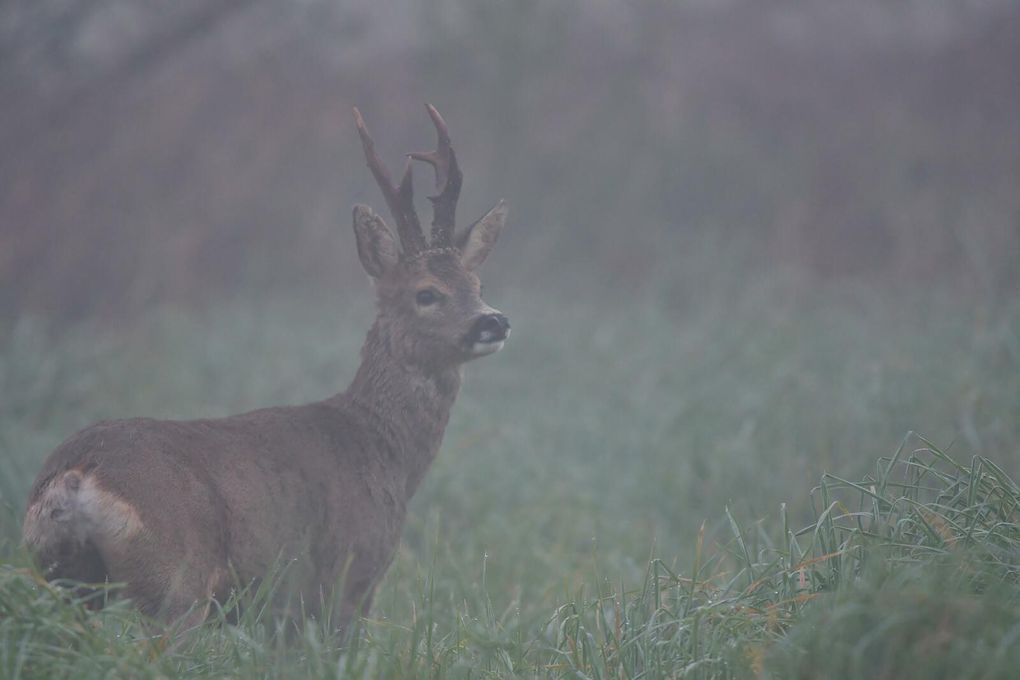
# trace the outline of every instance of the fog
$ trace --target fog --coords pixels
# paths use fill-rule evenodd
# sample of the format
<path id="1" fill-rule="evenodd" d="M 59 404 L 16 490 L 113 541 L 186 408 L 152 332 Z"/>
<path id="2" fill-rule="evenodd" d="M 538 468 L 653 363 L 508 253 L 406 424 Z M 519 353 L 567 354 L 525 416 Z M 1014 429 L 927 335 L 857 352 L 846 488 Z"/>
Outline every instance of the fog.
<path id="1" fill-rule="evenodd" d="M 148 5 L 110 0 L 69 3 L 46 0 L 0 7 L 0 281 L 2 314 L 39 313 L 74 320 L 100 315 L 123 318 L 155 304 L 205 306 L 218 299 L 284 290 L 323 291 L 361 282 L 348 220 L 353 201 L 381 203 L 360 155 L 350 109 L 363 109 L 391 166 L 432 139 L 422 102 L 432 102 L 446 115 L 466 174 L 461 219 L 477 217 L 500 197 L 509 200 L 513 220 L 488 277 L 504 285 L 611 287 L 636 296 L 654 272 L 681 267 L 681 255 L 707 251 L 740 291 L 748 275 L 791 269 L 812 281 L 879 277 L 891 288 L 948 283 L 977 303 L 1007 297 L 1018 288 L 1015 260 L 1020 252 L 1020 93 L 1014 68 L 1020 57 L 1016 6 L 1007 2 L 940 3 L 666 2 L 299 2 L 286 4 L 239 0 Z M 431 183 L 419 170 L 419 197 Z"/>
<path id="2" fill-rule="evenodd" d="M 0 4 L 0 674 L 63 677 L 294 677 L 296 667 L 313 677 L 625 677 L 1012 677 L 1020 661 L 1020 513 L 1020 368 L 1020 4 L 1003 0 L 642 0 L 403 0 L 399 2 L 224 0 L 17 0 Z M 470 362 L 435 461 L 408 507 L 399 546 L 354 646 L 323 615 L 296 636 L 261 610 L 270 585 L 230 600 L 248 614 L 214 611 L 185 647 L 146 646 L 150 633 L 126 607 L 88 613 L 48 589 L 22 548 L 22 523 L 33 479 L 59 442 L 95 421 L 136 416 L 183 419 L 218 417 L 267 406 L 308 404 L 342 392 L 356 373 L 375 298 L 350 225 L 355 203 L 387 208 L 365 161 L 351 109 L 359 107 L 391 172 L 436 142 L 425 103 L 443 112 L 465 179 L 457 216 L 462 230 L 503 198 L 509 219 L 481 272 L 485 301 L 508 315 L 514 331 L 500 352 Z M 416 165 L 417 211 L 427 225 L 433 172 Z"/>

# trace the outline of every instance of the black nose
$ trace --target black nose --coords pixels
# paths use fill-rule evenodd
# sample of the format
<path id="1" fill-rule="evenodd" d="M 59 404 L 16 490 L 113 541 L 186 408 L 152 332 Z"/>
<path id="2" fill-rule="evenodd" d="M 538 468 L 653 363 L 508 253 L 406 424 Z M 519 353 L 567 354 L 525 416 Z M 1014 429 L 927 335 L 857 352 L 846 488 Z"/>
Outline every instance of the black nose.
<path id="1" fill-rule="evenodd" d="M 509 320 L 502 314 L 496 313 L 480 317 L 475 323 L 470 334 L 472 342 L 487 343 L 499 342 L 505 340 L 509 334 L 510 326 Z"/>

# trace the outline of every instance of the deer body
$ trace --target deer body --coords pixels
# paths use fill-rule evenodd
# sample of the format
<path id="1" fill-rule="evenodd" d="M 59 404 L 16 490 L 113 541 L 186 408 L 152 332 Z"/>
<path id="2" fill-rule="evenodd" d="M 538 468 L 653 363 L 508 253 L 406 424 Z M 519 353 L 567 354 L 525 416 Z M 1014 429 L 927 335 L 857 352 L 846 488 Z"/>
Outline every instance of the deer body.
<path id="1" fill-rule="evenodd" d="M 169 621 L 201 622 L 212 600 L 223 599 L 233 585 L 263 579 L 279 558 L 288 561 L 286 585 L 300 597 L 304 611 L 314 613 L 322 600 L 339 596 L 341 624 L 370 606 L 373 590 L 393 558 L 410 499 L 438 451 L 460 383 L 462 363 L 500 349 L 510 330 L 505 317 L 483 303 L 474 269 L 488 253 L 506 216 L 501 203 L 454 243 L 453 210 L 461 179 L 442 118 L 429 107 L 441 139 L 438 151 L 415 156 L 436 166 L 438 195 L 432 245 L 427 247 L 412 208 L 409 167 L 398 191 L 388 180 L 359 114 L 356 118 L 369 163 L 391 208 L 401 236 L 402 253 L 382 219 L 365 206 L 355 207 L 354 222 L 361 262 L 376 282 L 379 312 L 362 349 L 362 364 L 348 390 L 327 400 L 302 406 L 269 408 L 220 419 L 185 421 L 134 419 L 98 423 L 71 437 L 48 458 L 31 491 L 24 526 L 25 543 L 50 578 L 126 583 L 126 593 L 145 613 Z"/>

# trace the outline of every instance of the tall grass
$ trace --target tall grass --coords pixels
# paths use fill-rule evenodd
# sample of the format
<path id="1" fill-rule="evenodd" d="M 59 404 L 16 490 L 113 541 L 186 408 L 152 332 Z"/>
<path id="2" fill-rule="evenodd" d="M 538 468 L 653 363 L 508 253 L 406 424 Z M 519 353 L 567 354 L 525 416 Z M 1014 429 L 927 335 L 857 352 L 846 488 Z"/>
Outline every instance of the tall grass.
<path id="1" fill-rule="evenodd" d="M 821 510 L 811 524 L 796 531 L 788 525 L 784 504 L 770 531 L 761 520 L 744 527 L 727 511 L 730 539 L 711 550 L 704 545 L 704 524 L 686 565 L 652 558 L 641 581 L 631 586 L 600 573 L 596 565 L 584 584 L 555 596 L 546 617 L 522 626 L 519 610 L 495 610 L 482 573 L 469 601 L 449 597 L 433 564 L 412 587 L 409 616 L 400 621 L 371 619 L 347 641 L 334 630 L 328 611 L 320 620 L 301 623 L 272 617 L 273 578 L 231 600 L 201 629 L 186 634 L 171 647 L 120 600 L 96 615 L 28 567 L 5 566 L 0 573 L 0 669 L 5 677 L 100 677 L 112 673 L 132 677 L 422 677 L 527 675 L 588 678 L 790 676 L 819 677 L 1011 677 L 1020 659 L 1020 487 L 990 460 L 976 456 L 965 466 L 918 436 L 922 447 L 905 454 L 909 438 L 893 457 L 878 460 L 876 473 L 854 482 L 826 475 L 813 493 Z"/>
<path id="2" fill-rule="evenodd" d="M 516 336 L 503 353 L 471 367 L 439 459 L 412 505 L 403 542 L 369 619 L 347 641 L 336 634 L 329 615 L 307 622 L 279 619 L 269 605 L 274 579 L 235 595 L 206 625 L 169 644 L 121 600 L 96 613 L 42 582 L 18 547 L 23 498 L 42 459 L 65 435 L 97 418 L 144 414 L 171 418 L 223 414 L 272 403 L 296 403 L 336 392 L 354 371 L 357 347 L 372 312 L 365 306 L 347 305 L 342 313 L 283 300 L 224 306 L 214 316 L 155 311 L 128 333 L 81 327 L 60 336 L 29 319 L 0 335 L 0 510 L 0 677 L 381 677 L 713 678 L 717 677 L 1009 677 L 1020 661 L 1018 486 L 1020 389 L 1019 310 L 976 311 L 940 298 L 874 300 L 867 287 L 816 291 L 784 304 L 774 289 L 764 287 L 725 313 L 674 310 L 653 295 L 626 308 L 577 300 L 568 305 L 514 291 L 492 301 L 512 315 Z M 932 433 L 931 441 L 903 433 L 914 425 Z"/>
<path id="3" fill-rule="evenodd" d="M 1009 677 L 1020 660 L 1020 572 L 1020 488 L 989 459 L 978 457 L 963 466 L 922 438 L 923 448 L 878 461 L 876 474 L 854 482 L 826 475 L 814 492 L 820 511 L 810 526 L 792 531 L 782 505 L 776 530 L 766 530 L 762 521 L 743 528 L 728 511 L 726 515 L 733 537 L 717 551 L 706 554 L 700 535 L 690 564 L 674 568 L 655 558 L 640 588 L 611 587 L 559 606 L 555 618 L 554 667 L 576 677 L 623 677 L 726 676 L 777 671 L 814 677 L 975 677 Z M 850 630 L 822 624 L 850 619 L 856 625 Z M 946 618 L 926 620 L 934 609 Z"/>

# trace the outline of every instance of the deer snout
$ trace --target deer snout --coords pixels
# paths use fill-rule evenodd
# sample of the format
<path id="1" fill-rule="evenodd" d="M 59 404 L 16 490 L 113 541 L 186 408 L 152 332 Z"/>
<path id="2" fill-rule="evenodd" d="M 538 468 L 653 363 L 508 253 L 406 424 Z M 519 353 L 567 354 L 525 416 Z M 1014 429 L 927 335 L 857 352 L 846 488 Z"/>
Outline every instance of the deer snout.
<path id="1" fill-rule="evenodd" d="M 480 317 L 475 323 L 471 333 L 473 341 L 485 343 L 502 341 L 506 339 L 510 330 L 510 323 L 506 316 L 500 313 L 493 313 Z"/>
<path id="2" fill-rule="evenodd" d="M 467 343 L 474 355 L 483 355 L 500 350 L 510 333 L 510 324 L 508 318 L 501 313 L 496 312 L 483 315 L 474 322 L 467 336 Z"/>

